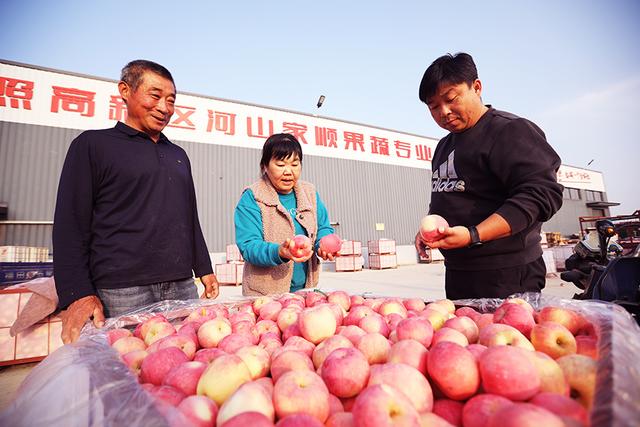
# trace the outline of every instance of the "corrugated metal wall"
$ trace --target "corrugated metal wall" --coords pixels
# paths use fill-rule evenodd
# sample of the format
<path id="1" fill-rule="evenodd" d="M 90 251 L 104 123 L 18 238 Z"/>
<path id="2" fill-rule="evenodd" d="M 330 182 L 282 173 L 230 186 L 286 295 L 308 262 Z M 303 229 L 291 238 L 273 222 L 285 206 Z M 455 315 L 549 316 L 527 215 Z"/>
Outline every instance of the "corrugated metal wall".
<path id="1" fill-rule="evenodd" d="M 386 237 L 396 239 L 398 244 L 412 244 L 420 218 L 426 213 L 429 199 L 430 171 L 375 163 L 307 156 L 304 160 L 302 178 L 315 184 L 329 211 L 331 221 L 340 223 L 335 230 L 344 238 L 363 241 Z M 9 219 L 52 221 L 59 175 L 69 144 L 81 131 L 7 122 L 0 122 L 0 200 L 9 204 Z M 198 208 L 205 237 L 211 252 L 223 252 L 227 243 L 234 242 L 233 211 L 243 189 L 258 178 L 260 150 L 180 141 L 174 141 L 186 150 L 191 160 L 198 200 Z M 0 244 L 15 245 L 50 246 L 51 226 L 2 226 L 0 232 Z M 385 231 L 376 231 L 376 223 L 384 223 Z"/>

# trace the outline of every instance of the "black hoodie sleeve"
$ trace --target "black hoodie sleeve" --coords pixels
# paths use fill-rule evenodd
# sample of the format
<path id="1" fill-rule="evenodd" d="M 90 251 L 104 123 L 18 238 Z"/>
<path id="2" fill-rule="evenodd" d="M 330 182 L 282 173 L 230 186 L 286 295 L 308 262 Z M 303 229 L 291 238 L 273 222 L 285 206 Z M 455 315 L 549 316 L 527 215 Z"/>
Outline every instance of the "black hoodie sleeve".
<path id="1" fill-rule="evenodd" d="M 500 208 L 495 212 L 506 220 L 511 227 L 512 234 L 518 233 L 536 222 L 543 222 L 549 220 L 562 206 L 563 188 L 557 181 L 557 171 L 561 163 L 560 158 L 548 143 L 542 130 L 526 119 L 519 118 L 510 121 L 502 128 L 492 149 L 489 158 L 493 170 L 508 190 L 508 197 Z"/>

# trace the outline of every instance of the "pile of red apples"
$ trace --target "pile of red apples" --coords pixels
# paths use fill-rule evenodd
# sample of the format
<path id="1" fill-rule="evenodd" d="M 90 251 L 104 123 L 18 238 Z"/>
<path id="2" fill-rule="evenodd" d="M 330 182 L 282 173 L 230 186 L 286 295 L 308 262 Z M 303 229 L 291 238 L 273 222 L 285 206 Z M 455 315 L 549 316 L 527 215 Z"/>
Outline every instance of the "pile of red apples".
<path id="1" fill-rule="evenodd" d="M 176 326 L 159 314 L 137 325 L 135 331 L 115 329 L 108 332 L 109 342 L 173 426 L 335 426 L 502 426 L 587 426 L 594 397 L 598 351 L 598 329 L 585 316 L 569 308 L 547 306 L 536 312 L 524 299 L 508 299 L 493 313 L 481 313 L 470 307 L 456 308 L 449 299 L 426 304 L 421 299 L 369 298 L 338 291 L 328 293 L 302 292 L 274 297 L 266 296 L 240 303 L 212 305 L 197 309 Z"/>

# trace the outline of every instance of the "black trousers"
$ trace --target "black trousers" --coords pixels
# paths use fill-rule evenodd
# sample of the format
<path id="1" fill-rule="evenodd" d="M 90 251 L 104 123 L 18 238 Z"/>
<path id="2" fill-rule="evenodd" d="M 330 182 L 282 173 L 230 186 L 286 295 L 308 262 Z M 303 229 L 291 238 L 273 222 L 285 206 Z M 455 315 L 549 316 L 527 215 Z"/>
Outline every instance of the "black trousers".
<path id="1" fill-rule="evenodd" d="M 446 268 L 445 282 L 446 298 L 451 299 L 482 298 L 505 298 L 515 293 L 532 292 L 540 292 L 545 286 L 546 269 L 543 258 L 540 258 L 528 264 L 514 267 L 477 271 L 465 271 Z"/>

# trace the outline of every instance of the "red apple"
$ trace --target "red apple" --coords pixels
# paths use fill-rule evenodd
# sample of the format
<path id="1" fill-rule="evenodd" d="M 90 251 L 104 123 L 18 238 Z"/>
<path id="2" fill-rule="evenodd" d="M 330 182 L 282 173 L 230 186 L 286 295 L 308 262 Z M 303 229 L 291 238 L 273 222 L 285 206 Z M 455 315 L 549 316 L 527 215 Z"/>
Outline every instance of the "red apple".
<path id="1" fill-rule="evenodd" d="M 427 362 L 428 352 L 426 348 L 416 340 L 409 339 L 407 340 L 402 340 L 397 342 L 392 345 L 388 355 L 387 361 L 391 363 L 403 363 L 413 367 L 423 374 L 427 374 Z"/>
<path id="2" fill-rule="evenodd" d="M 235 353 L 243 347 L 249 346 L 253 346 L 252 338 L 250 335 L 237 333 L 231 333 L 220 340 L 217 347 L 218 348 L 230 354 Z"/>
<path id="3" fill-rule="evenodd" d="M 331 414 L 326 423 L 325 422 L 325 427 L 353 427 L 354 425 L 353 414 L 350 412 L 346 412 L 338 412 Z"/>
<path id="4" fill-rule="evenodd" d="M 390 334 L 390 329 L 385 318 L 381 315 L 377 313 L 372 314 L 372 315 L 361 318 L 358 325 L 361 329 L 367 333 L 378 333 L 386 337 Z"/>
<path id="5" fill-rule="evenodd" d="M 299 371 L 290 371 L 285 373 L 275 382 L 273 394 L 273 401 L 276 413 L 279 418 L 283 418 L 289 415 L 302 413 L 312 416 L 322 423 L 324 423 L 328 417 L 330 408 L 329 401 L 329 392 L 321 377 L 314 372 L 305 370 Z"/>
<path id="6" fill-rule="evenodd" d="M 255 382 L 248 382 L 243 384 L 232 394 L 227 398 L 220 408 L 217 417 L 217 425 L 222 425 L 227 421 L 239 414 L 247 412 L 258 412 L 264 414 L 269 420 L 273 422 L 275 418 L 275 412 L 271 394 L 268 393 L 263 386 Z"/>
<path id="7" fill-rule="evenodd" d="M 500 345 L 487 348 L 479 360 L 479 368 L 482 380 L 482 386 L 487 393 L 497 394 L 512 400 L 520 401 L 527 400 L 539 392 L 541 382 L 538 370 L 528 355 L 528 351 L 520 348 L 504 345 Z"/>
<path id="8" fill-rule="evenodd" d="M 173 367 L 166 375 L 163 380 L 162 384 L 171 386 L 179 390 L 188 396 L 196 394 L 197 385 L 200 378 L 207 366 L 206 363 L 194 361 L 189 361 Z"/>
<path id="9" fill-rule="evenodd" d="M 450 328 L 454 329 L 464 334 L 470 344 L 477 343 L 479 336 L 479 330 L 475 322 L 469 317 L 463 315 L 448 319 L 444 324 L 443 327 Z"/>
<path id="10" fill-rule="evenodd" d="M 312 360 L 315 367 L 317 369 L 321 366 L 325 359 L 335 350 L 342 348 L 353 348 L 353 345 L 349 339 L 341 335 L 335 335 L 328 338 L 317 345 L 313 352 L 312 356 Z"/>
<path id="11" fill-rule="evenodd" d="M 363 354 L 358 350 L 354 348 L 340 348 L 330 353 L 322 364 L 321 376 L 330 392 L 337 397 L 346 398 L 355 396 L 362 391 L 367 384 L 369 377 L 370 368 L 367 360 Z"/>
<path id="12" fill-rule="evenodd" d="M 123 328 L 117 328 L 119 329 L 114 329 L 107 332 L 107 338 L 109 345 L 111 345 L 121 338 L 128 337 L 133 335 L 131 331 L 127 329 Z"/>
<path id="13" fill-rule="evenodd" d="M 404 394 L 393 387 L 385 384 L 377 384 L 368 387 L 360 393 L 356 399 L 352 409 L 353 418 L 355 427 L 375 427 L 398 426 L 413 426 L 417 427 L 420 425 L 418 412 L 412 403 Z"/>
<path id="14" fill-rule="evenodd" d="M 369 333 L 360 337 L 355 347 L 362 352 L 370 365 L 386 363 L 391 349 L 391 346 L 389 342 L 383 335 L 376 333 Z"/>
<path id="15" fill-rule="evenodd" d="M 210 348 L 217 347 L 218 343 L 226 336 L 232 333 L 231 323 L 226 318 L 216 317 L 216 318 L 205 321 L 200 327 L 197 332 L 199 344 L 204 348 Z"/>
<path id="16" fill-rule="evenodd" d="M 337 234 L 333 233 L 335 234 L 330 234 L 325 236 L 321 238 L 319 246 L 321 250 L 328 253 L 335 254 L 341 250 L 342 242 L 341 238 Z M 344 309 L 348 311 L 348 307 Z"/>
<path id="17" fill-rule="evenodd" d="M 222 405 L 226 400 L 230 396 L 244 383 L 251 381 L 251 374 L 248 368 L 241 358 L 235 355 L 226 354 L 216 358 L 210 363 L 201 376 L 197 386 L 197 394 L 206 396 L 213 400 L 218 406 Z"/>
<path id="18" fill-rule="evenodd" d="M 169 347 L 157 351 L 146 356 L 142 362 L 141 366 L 140 379 L 141 382 L 147 382 L 156 385 L 161 385 L 165 377 L 171 369 L 189 360 L 183 351 L 175 347 Z"/>
<path id="19" fill-rule="evenodd" d="M 528 350 L 533 351 L 534 347 L 528 339 L 519 331 L 514 327 L 504 324 L 491 324 L 481 329 L 479 336 L 479 343 L 488 347 L 504 345 L 508 346 L 519 347 Z"/>
<path id="20" fill-rule="evenodd" d="M 462 415 L 462 425 L 466 427 L 485 427 L 493 414 L 504 407 L 512 405 L 512 401 L 502 396 L 486 393 L 488 394 L 479 394 L 473 397 L 466 402 L 463 408 Z"/>
<path id="21" fill-rule="evenodd" d="M 139 375 L 141 367 L 142 362 L 147 355 L 148 355 L 147 351 L 143 350 L 133 350 L 133 351 L 126 353 L 121 356 L 123 361 L 135 375 Z"/>
<path id="22" fill-rule="evenodd" d="M 569 396 L 569 386 L 565 378 L 561 368 L 555 360 L 546 354 L 538 351 L 526 353 L 538 371 L 541 381 L 540 392 L 549 392 Z"/>
<path id="23" fill-rule="evenodd" d="M 452 342 L 458 344 L 463 347 L 470 345 L 465 335 L 457 330 L 452 328 L 444 327 L 444 326 L 434 333 L 432 343 L 432 347 L 441 342 Z"/>
<path id="24" fill-rule="evenodd" d="M 586 409 L 581 404 L 567 396 L 559 395 L 554 393 L 542 392 L 533 397 L 529 402 L 546 409 L 555 414 L 561 417 L 567 417 L 576 420 L 581 425 L 585 426 L 589 424 L 589 415 Z"/>
<path id="25" fill-rule="evenodd" d="M 441 417 L 452 425 L 455 426 L 462 426 L 462 416 L 464 404 L 458 401 L 447 399 L 439 399 L 434 401 L 433 408 L 433 413 Z"/>
<path id="26" fill-rule="evenodd" d="M 575 354 L 577 350 L 577 346 L 575 338 L 569 330 L 561 324 L 548 321 L 544 321 L 534 326 L 531 332 L 531 342 L 536 350 L 547 354 L 555 359 L 570 354 Z"/>
<path id="27" fill-rule="evenodd" d="M 425 319 L 415 317 L 404 319 L 398 323 L 395 330 L 398 338 L 398 340 L 413 339 L 421 343 L 426 348 L 430 347 L 434 332 L 431 323 Z"/>
<path id="28" fill-rule="evenodd" d="M 282 309 L 282 304 L 278 301 L 270 301 L 260 307 L 259 314 L 259 319 L 264 320 L 270 320 L 275 321 L 278 317 L 278 315 Z"/>
<path id="29" fill-rule="evenodd" d="M 385 384 L 395 388 L 407 397 L 418 412 L 431 411 L 433 404 L 433 395 L 431 387 L 425 376 L 416 369 L 407 365 L 400 363 L 387 363 L 382 365 L 375 365 L 371 367 L 368 386 L 379 384 Z"/>
<path id="30" fill-rule="evenodd" d="M 431 379 L 448 398 L 456 400 L 466 400 L 475 394 L 480 385 L 480 375 L 475 358 L 467 349 L 456 343 L 444 341 L 439 343 L 432 347 L 427 359 L 427 366 L 429 375 Z"/>
<path id="31" fill-rule="evenodd" d="M 215 348 L 206 348 L 198 350 L 195 354 L 193 361 L 198 361 L 203 362 L 208 364 L 216 358 L 227 353 L 219 349 Z"/>
<path id="32" fill-rule="evenodd" d="M 559 323 L 568 329 L 571 333 L 575 335 L 582 325 L 581 316 L 573 310 L 566 308 L 549 306 L 542 308 L 538 314 L 538 323 L 549 321 Z"/>
<path id="33" fill-rule="evenodd" d="M 311 241 L 307 236 L 303 235 L 297 235 L 292 239 L 292 243 L 290 245 L 290 250 L 291 254 L 298 258 L 302 258 L 308 256 L 313 250 L 313 245 Z"/>
<path id="34" fill-rule="evenodd" d="M 291 348 L 290 350 L 284 351 L 272 359 L 270 368 L 272 380 L 276 381 L 285 373 L 294 370 L 302 370 L 313 371 L 314 367 L 313 363 L 309 357 L 306 354 Z"/>
<path id="35" fill-rule="evenodd" d="M 570 387 L 570 395 L 574 398 L 589 410 L 592 408 L 595 391 L 597 367 L 597 362 L 593 359 L 587 356 L 576 354 L 559 357 L 556 361 L 561 368 Z"/>
<path id="36" fill-rule="evenodd" d="M 307 356 L 311 357 L 316 346 L 314 344 L 300 336 L 291 336 L 284 342 L 284 347 L 292 347 L 297 350 L 301 351 L 307 355 Z"/>
<path id="37" fill-rule="evenodd" d="M 185 335 L 174 334 L 163 338 L 155 342 L 153 345 L 155 345 L 157 350 L 169 347 L 174 347 L 178 348 L 183 351 L 189 360 L 193 360 L 196 350 L 196 343 L 192 339 Z"/>
<path id="38" fill-rule="evenodd" d="M 226 421 L 221 427 L 245 427 L 249 426 L 254 427 L 273 427 L 274 425 L 272 421 L 263 414 L 258 412 L 244 412 L 233 417 Z"/>
<path id="39" fill-rule="evenodd" d="M 302 337 L 315 344 L 317 344 L 329 337 L 334 336 L 337 326 L 335 315 L 330 307 L 326 305 L 319 305 L 321 306 L 306 308 L 299 315 L 298 324 Z"/>
<path id="40" fill-rule="evenodd" d="M 551 412 L 538 406 L 528 403 L 516 403 L 503 407 L 494 413 L 489 419 L 487 427 L 566 427 L 561 419 Z"/>
<path id="41" fill-rule="evenodd" d="M 197 396 L 189 396 L 182 400 L 178 406 L 178 410 L 184 415 L 193 427 L 212 427 L 215 425 L 218 409 L 215 403 L 205 396 Z"/>
<path id="42" fill-rule="evenodd" d="M 115 343 L 111 346 L 121 355 L 137 350 L 146 350 L 147 346 L 144 341 L 139 338 L 132 336 L 127 337 L 123 337 L 114 342 Z"/>
<path id="43" fill-rule="evenodd" d="M 493 319 L 494 323 L 500 323 L 512 326 L 521 332 L 524 336 L 529 337 L 531 330 L 535 324 L 534 315 L 522 305 L 515 303 L 504 303 L 495 311 Z"/>
<path id="44" fill-rule="evenodd" d="M 240 348 L 234 353 L 242 359 L 249 369 L 251 376 L 253 380 L 263 377 L 269 373 L 270 367 L 270 357 L 268 352 L 259 346 L 251 345 Z"/>
<path id="45" fill-rule="evenodd" d="M 401 300 L 395 299 L 388 299 L 381 303 L 377 310 L 379 314 L 383 316 L 387 316 L 392 313 L 396 313 L 400 315 L 404 318 L 408 317 L 407 316 L 407 310 Z"/>
<path id="46" fill-rule="evenodd" d="M 301 413 L 299 413 L 288 415 L 281 419 L 276 423 L 276 427 L 324 427 L 324 424 L 322 423 L 316 418 L 310 415 Z"/>
<path id="47" fill-rule="evenodd" d="M 577 354 L 581 354 L 592 358 L 596 361 L 598 358 L 598 353 L 597 338 L 592 336 L 584 335 L 579 335 L 575 337 L 577 349 Z"/>
<path id="48" fill-rule="evenodd" d="M 442 217 L 438 215 L 433 214 L 423 217 L 420 223 L 420 227 L 419 232 L 422 238 L 425 242 L 430 243 L 438 240 L 443 237 L 443 233 L 449 226 L 446 220 Z"/>

